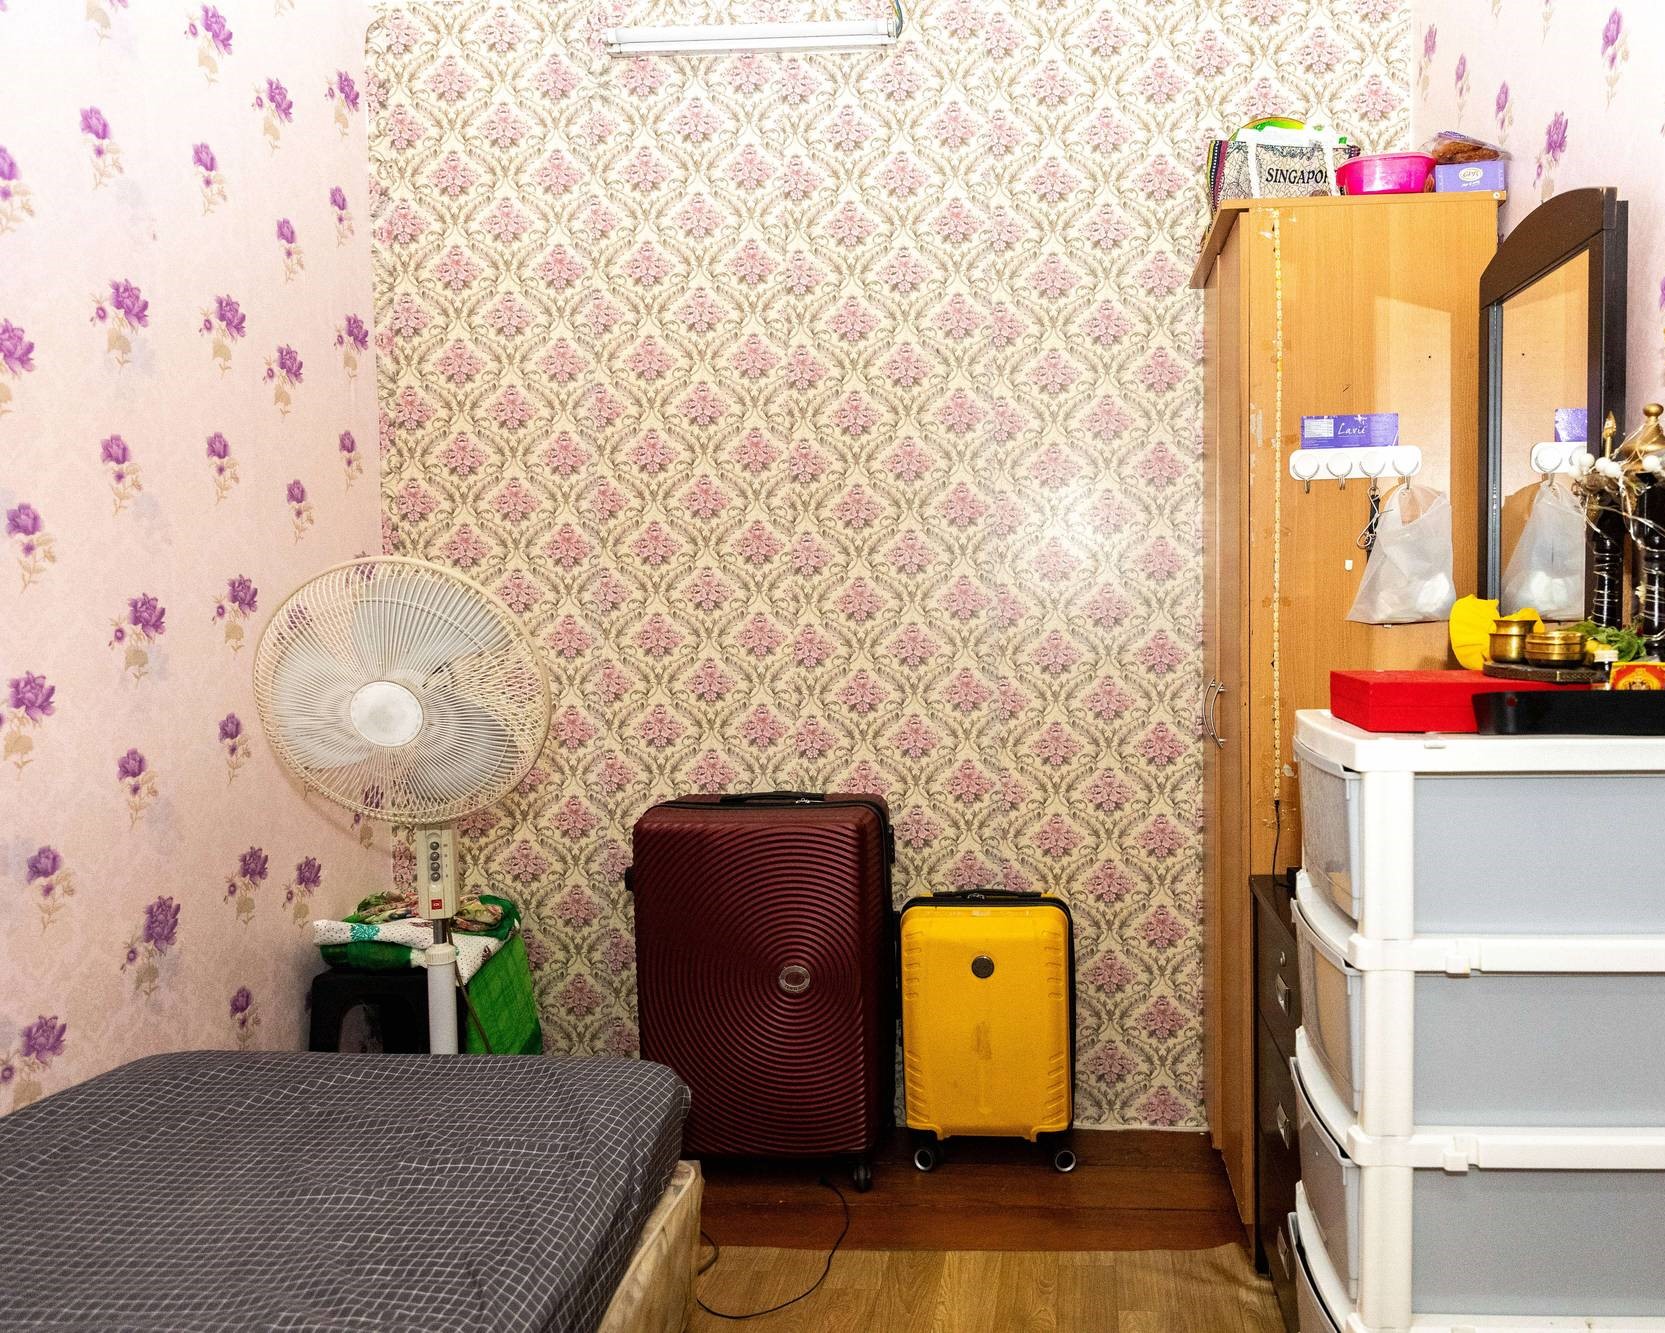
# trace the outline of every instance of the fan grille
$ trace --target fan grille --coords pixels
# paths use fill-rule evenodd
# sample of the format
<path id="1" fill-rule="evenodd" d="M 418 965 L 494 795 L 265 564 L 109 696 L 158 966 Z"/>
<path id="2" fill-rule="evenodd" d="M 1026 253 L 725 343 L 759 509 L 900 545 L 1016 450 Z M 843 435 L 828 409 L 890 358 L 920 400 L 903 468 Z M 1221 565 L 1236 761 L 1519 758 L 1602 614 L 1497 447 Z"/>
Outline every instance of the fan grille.
<path id="1" fill-rule="evenodd" d="M 549 723 L 548 685 L 534 645 L 504 605 L 486 589 L 451 571 L 416 559 L 368 556 L 333 567 L 303 585 L 276 609 L 261 638 L 255 660 L 256 699 L 263 726 L 277 756 L 304 782 L 356 813 L 401 822 L 428 823 L 452 819 L 497 801 L 525 776 L 543 745 Z M 354 724 L 352 702 L 363 687 L 383 680 L 403 688 L 421 707 L 421 723 L 413 739 L 402 745 L 379 745 L 366 738 Z"/>

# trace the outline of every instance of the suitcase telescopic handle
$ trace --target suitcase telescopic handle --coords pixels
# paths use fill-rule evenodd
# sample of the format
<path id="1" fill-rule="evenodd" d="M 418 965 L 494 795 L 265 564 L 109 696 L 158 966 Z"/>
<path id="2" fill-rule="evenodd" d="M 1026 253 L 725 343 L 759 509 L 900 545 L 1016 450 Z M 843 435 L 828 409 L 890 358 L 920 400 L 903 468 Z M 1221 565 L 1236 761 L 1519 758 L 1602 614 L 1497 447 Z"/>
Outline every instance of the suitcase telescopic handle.
<path id="1" fill-rule="evenodd" d="M 720 795 L 717 803 L 722 806 L 735 806 L 755 802 L 810 804 L 827 804 L 829 800 L 827 793 L 793 790 L 776 790 L 764 792 L 732 793 Z M 844 803 L 867 806 L 879 814 L 883 830 L 884 848 L 887 864 L 894 864 L 896 860 L 896 847 L 894 830 L 885 814 L 882 804 L 876 800 L 856 798 Z"/>

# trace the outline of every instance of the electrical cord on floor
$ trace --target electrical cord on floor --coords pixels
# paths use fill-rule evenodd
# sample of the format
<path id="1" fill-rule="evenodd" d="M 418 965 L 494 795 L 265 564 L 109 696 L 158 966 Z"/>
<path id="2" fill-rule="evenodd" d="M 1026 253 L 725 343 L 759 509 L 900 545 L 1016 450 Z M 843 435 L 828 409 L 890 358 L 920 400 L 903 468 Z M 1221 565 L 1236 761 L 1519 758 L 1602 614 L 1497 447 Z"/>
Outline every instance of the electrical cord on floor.
<path id="1" fill-rule="evenodd" d="M 823 1175 L 817 1183 L 831 1190 L 838 1198 L 843 1211 L 843 1226 L 826 1259 L 822 1272 L 812 1285 L 800 1294 L 767 1309 L 746 1313 L 727 1313 L 713 1309 L 696 1295 L 696 1301 L 701 1310 L 716 1318 L 738 1322 L 770 1315 L 804 1300 L 814 1293 L 824 1282 L 829 1274 L 833 1260 L 846 1237 L 850 1226 L 851 1216 L 848 1202 L 841 1190 Z M 699 1236 L 711 1245 L 713 1253 L 697 1270 L 696 1278 L 705 1274 L 718 1262 L 721 1252 L 715 1241 L 702 1229 Z"/>

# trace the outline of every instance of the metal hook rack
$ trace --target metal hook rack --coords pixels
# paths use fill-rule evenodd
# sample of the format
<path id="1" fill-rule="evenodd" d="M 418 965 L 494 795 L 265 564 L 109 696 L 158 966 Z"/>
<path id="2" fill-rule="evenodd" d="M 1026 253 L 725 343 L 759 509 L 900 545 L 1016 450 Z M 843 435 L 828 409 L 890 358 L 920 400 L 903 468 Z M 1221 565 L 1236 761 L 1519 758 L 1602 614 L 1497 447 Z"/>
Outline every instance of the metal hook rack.
<path id="1" fill-rule="evenodd" d="M 1542 475 L 1552 477 L 1557 475 L 1575 477 L 1582 476 L 1593 468 L 1596 460 L 1585 441 L 1560 442 L 1555 440 L 1534 444 L 1531 451 L 1531 465 L 1534 471 Z"/>
<path id="2" fill-rule="evenodd" d="M 1414 446 L 1395 445 L 1333 448 L 1297 449 L 1290 454 L 1288 466 L 1291 477 L 1302 483 L 1308 494 L 1314 481 L 1334 480 L 1344 489 L 1349 478 L 1376 482 L 1390 475 L 1401 481 L 1416 475 L 1422 467 L 1421 449 Z"/>

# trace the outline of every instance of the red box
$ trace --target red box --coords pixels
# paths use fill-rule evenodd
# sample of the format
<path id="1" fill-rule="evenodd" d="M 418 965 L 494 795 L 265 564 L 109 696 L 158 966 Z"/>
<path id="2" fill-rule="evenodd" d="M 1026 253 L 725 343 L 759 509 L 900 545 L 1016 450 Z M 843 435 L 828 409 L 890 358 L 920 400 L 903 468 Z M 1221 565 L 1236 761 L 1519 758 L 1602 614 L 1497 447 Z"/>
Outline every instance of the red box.
<path id="1" fill-rule="evenodd" d="M 1478 671 L 1445 670 L 1437 671 L 1331 671 L 1330 704 L 1333 716 L 1371 732 L 1409 732 L 1476 733 L 1477 727 L 1472 701 L 1475 694 L 1495 692 L 1517 693 L 1542 690 L 1588 690 L 1588 685 L 1560 685 L 1546 682 L 1496 679 Z"/>

